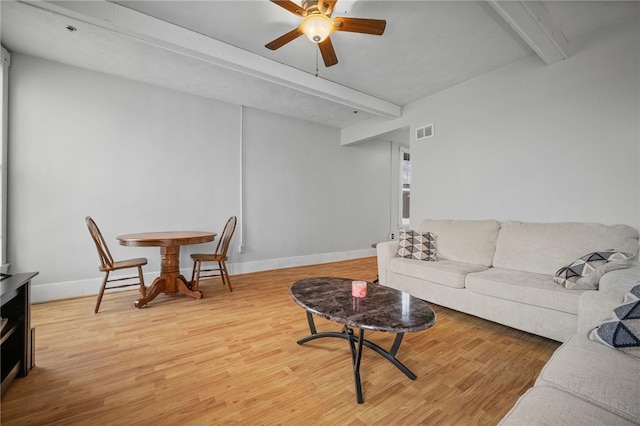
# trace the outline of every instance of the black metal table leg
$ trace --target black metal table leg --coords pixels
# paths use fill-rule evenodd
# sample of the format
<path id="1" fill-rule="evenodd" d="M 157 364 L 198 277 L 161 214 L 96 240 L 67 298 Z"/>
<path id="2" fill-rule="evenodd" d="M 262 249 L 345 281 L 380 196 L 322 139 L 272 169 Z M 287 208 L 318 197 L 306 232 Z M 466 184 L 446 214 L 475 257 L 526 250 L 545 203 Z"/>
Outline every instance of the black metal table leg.
<path id="1" fill-rule="evenodd" d="M 313 335 L 317 335 L 316 330 L 313 318 L 311 313 L 307 311 L 306 314 L 309 327 L 312 336 Z"/>
<path id="2" fill-rule="evenodd" d="M 363 345 L 373 350 L 377 353 L 382 356 L 403 372 L 406 376 L 412 380 L 415 380 L 417 376 L 399 361 L 395 356 L 404 333 L 398 333 L 394 342 L 395 352 L 393 346 L 391 351 L 387 351 L 378 345 L 367 340 L 363 340 Z M 313 334 L 297 341 L 297 344 L 301 345 L 305 343 L 319 338 L 332 337 L 347 339 L 350 338 L 343 332 L 322 332 L 320 333 Z"/>
<path id="3" fill-rule="evenodd" d="M 397 333 L 393 344 L 391 350 L 390 348 L 389 354 L 394 358 L 396 354 L 402 341 L 404 334 L 405 333 Z"/>
<path id="4" fill-rule="evenodd" d="M 307 318 L 311 335 L 297 341 L 297 344 L 301 345 L 309 341 L 326 337 L 333 337 L 345 339 L 349 341 L 353 367 L 357 403 L 363 403 L 363 398 L 361 385 L 360 370 L 362 351 L 363 347 L 368 347 L 386 359 L 398 368 L 411 380 L 415 380 L 417 376 L 406 367 L 395 357 L 402 341 L 404 333 L 397 333 L 391 348 L 389 352 L 376 344 L 365 339 L 364 336 L 364 329 L 360 328 L 359 334 L 357 337 L 351 328 L 344 326 L 342 332 L 324 332 L 318 333 L 316 329 L 312 314 L 307 311 Z"/>
<path id="5" fill-rule="evenodd" d="M 364 339 L 364 329 L 360 329 L 359 337 L 355 337 L 352 329 L 345 326 L 346 333 L 349 337 L 349 344 L 351 349 L 354 378 L 356 397 L 357 402 L 360 404 L 364 402 L 362 392 L 360 372 L 361 359 Z M 357 340 L 357 347 L 356 343 Z"/>

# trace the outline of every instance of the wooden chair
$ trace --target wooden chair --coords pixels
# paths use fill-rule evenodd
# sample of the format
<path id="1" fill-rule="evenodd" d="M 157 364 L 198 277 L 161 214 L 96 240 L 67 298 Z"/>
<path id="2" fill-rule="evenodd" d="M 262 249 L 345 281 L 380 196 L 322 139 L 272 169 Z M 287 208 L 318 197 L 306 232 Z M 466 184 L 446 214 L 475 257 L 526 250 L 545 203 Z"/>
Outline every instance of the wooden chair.
<path id="1" fill-rule="evenodd" d="M 194 261 L 191 280 L 192 290 L 198 290 L 199 282 L 201 278 L 210 277 L 221 276 L 223 284 L 227 284 L 231 292 L 232 288 L 226 265 L 228 259 L 227 252 L 233 235 L 235 231 L 237 220 L 236 216 L 232 216 L 228 220 L 225 225 L 222 235 L 213 254 L 192 254 L 191 257 Z M 214 266 L 208 269 L 201 269 L 202 262 L 216 262 L 218 267 Z M 207 275 L 202 275 L 203 272 L 208 273 Z"/>
<path id="2" fill-rule="evenodd" d="M 91 217 L 87 216 L 85 219 L 92 238 L 96 246 L 101 263 L 99 270 L 105 272 L 105 276 L 100 289 L 95 309 L 96 314 L 99 309 L 103 295 L 106 290 L 131 286 L 139 285 L 139 291 L 143 297 L 146 296 L 146 289 L 144 282 L 142 270 L 142 266 L 147 264 L 147 258 L 137 258 L 118 261 L 114 261 L 112 257 L 105 241 L 99 229 Z M 120 277 L 109 279 L 109 276 L 112 271 L 127 269 L 136 267 L 138 272 L 137 276 Z M 139 281 L 117 285 L 107 286 L 108 283 L 119 281 L 134 280 L 135 278 Z"/>

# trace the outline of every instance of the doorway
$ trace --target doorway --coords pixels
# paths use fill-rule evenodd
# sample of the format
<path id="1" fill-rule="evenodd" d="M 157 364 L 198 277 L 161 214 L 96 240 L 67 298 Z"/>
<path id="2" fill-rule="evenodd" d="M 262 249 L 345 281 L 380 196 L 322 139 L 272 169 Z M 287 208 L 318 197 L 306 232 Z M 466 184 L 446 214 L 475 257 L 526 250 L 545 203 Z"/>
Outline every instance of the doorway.
<path id="1" fill-rule="evenodd" d="M 408 226 L 410 222 L 410 207 L 411 171 L 410 150 L 404 147 L 400 147 L 400 163 L 399 167 L 400 173 L 400 193 L 399 202 L 401 225 Z"/>

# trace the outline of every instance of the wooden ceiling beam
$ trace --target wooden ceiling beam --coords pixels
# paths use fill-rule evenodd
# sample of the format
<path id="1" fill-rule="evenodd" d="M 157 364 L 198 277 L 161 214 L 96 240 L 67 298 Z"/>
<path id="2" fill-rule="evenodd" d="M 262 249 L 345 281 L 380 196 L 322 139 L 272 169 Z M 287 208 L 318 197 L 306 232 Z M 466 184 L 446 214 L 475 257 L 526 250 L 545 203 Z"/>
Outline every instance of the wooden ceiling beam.
<path id="1" fill-rule="evenodd" d="M 143 14 L 111 2 L 101 1 L 60 3 L 47 1 L 21 0 L 23 3 L 61 15 L 66 16 L 116 32 L 125 36 L 176 52 L 212 64 L 252 76 L 282 86 L 358 110 L 389 119 L 399 118 L 402 112 L 401 107 L 387 101 L 310 74 L 186 29 Z"/>
<path id="2" fill-rule="evenodd" d="M 561 31 L 554 25 L 548 12 L 540 1 L 504 1 L 488 0 L 488 2 L 539 56 L 548 65 L 569 58 L 568 42 Z"/>

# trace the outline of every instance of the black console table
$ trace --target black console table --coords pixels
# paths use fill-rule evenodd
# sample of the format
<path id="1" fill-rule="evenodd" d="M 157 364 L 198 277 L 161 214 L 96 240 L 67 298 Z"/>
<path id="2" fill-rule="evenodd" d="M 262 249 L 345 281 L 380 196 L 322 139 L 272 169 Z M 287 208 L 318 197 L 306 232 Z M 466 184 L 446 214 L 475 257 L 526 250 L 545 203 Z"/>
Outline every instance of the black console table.
<path id="1" fill-rule="evenodd" d="M 1 332 L 0 337 L 1 391 L 3 395 L 16 376 L 24 376 L 28 375 L 34 363 L 33 332 L 30 322 L 30 303 L 31 279 L 39 273 L 37 272 L 9 275 L 3 275 L 0 284 L 0 302 Z"/>

